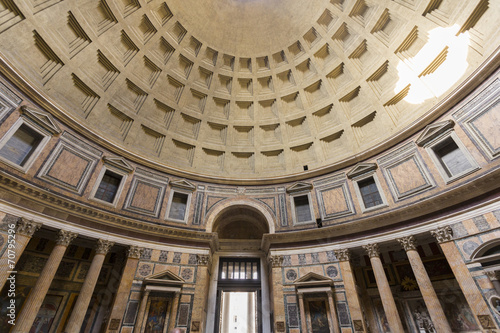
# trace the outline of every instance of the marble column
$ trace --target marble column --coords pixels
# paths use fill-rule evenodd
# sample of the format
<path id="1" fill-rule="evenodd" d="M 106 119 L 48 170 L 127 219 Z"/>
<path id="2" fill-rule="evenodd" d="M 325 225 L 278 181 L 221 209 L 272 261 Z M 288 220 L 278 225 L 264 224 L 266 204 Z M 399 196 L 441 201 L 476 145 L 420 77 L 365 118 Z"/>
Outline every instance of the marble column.
<path id="1" fill-rule="evenodd" d="M 194 295 L 193 309 L 191 317 L 191 323 L 197 322 L 199 328 L 205 327 L 206 315 L 206 310 L 208 302 L 208 293 L 210 278 L 209 270 L 210 264 L 210 255 L 197 255 L 197 262 L 196 283 Z"/>
<path id="2" fill-rule="evenodd" d="M 86 276 L 72 312 L 65 329 L 65 332 L 69 333 L 74 332 L 79 332 L 89 305 L 98 278 L 107 253 L 114 244 L 113 242 L 106 240 L 98 239 L 94 256 Z"/>
<path id="3" fill-rule="evenodd" d="M 176 291 L 174 296 L 172 305 L 170 318 L 168 330 L 167 331 L 169 332 L 175 328 L 176 324 L 176 320 L 181 293 L 180 291 Z"/>
<path id="4" fill-rule="evenodd" d="M 268 260 L 270 264 L 271 270 L 270 274 L 271 298 L 272 306 L 274 317 L 274 331 L 278 331 L 277 323 L 282 321 L 285 332 L 286 330 L 286 321 L 284 297 L 282 275 L 282 266 L 284 257 L 279 255 L 269 256 Z"/>
<path id="5" fill-rule="evenodd" d="M 41 226 L 41 224 L 21 217 L 19 218 L 14 226 L 10 224 L 8 225 L 8 229 L 16 232 L 12 234 L 9 234 L 7 242 L 8 244 L 7 248 L 0 258 L 0 289 L 1 291 L 11 273 L 9 272 L 14 271 L 15 267 L 32 236 Z M 16 242 L 11 243 L 13 239 Z"/>
<path id="6" fill-rule="evenodd" d="M 306 333 L 304 332 L 308 332 L 306 316 L 304 302 L 304 295 L 301 293 L 298 294 L 299 301 L 299 305 L 301 324 L 301 332 Z"/>
<path id="7" fill-rule="evenodd" d="M 416 244 L 415 239 L 412 235 L 407 237 L 399 238 L 397 240 L 406 252 L 410 263 L 429 314 L 437 332 L 451 333 L 452 331 L 447 320 L 439 300 L 436 294 L 430 279 L 427 273 L 419 254 L 416 249 Z"/>
<path id="8" fill-rule="evenodd" d="M 391 331 L 394 333 L 404 332 L 403 326 L 394 300 L 391 289 L 388 282 L 380 257 L 380 253 L 378 244 L 368 244 L 363 246 L 370 258 L 371 263 L 382 303 Z"/>
<path id="9" fill-rule="evenodd" d="M 453 233 L 451 227 L 445 226 L 431 231 L 431 235 L 435 237 L 439 244 L 467 301 L 472 312 L 476 318 L 477 322 L 481 325 L 483 329 L 493 329 L 497 328 L 488 306 L 463 260 L 461 255 L 453 240 Z"/>
<path id="10" fill-rule="evenodd" d="M 327 293 L 328 301 L 330 309 L 331 323 L 331 325 L 330 330 L 334 333 L 341 333 L 340 327 L 336 310 L 334 297 L 333 296 L 333 290 L 329 290 L 325 293 Z"/>
<path id="11" fill-rule="evenodd" d="M 343 249 L 339 250 L 335 250 L 335 257 L 339 260 L 339 264 L 345 288 L 347 301 L 349 305 L 349 310 L 354 327 L 355 332 L 367 332 L 367 329 L 363 314 L 361 307 L 361 302 L 358 294 L 353 271 L 352 266 L 350 262 L 350 253 L 348 249 Z"/>
<path id="12" fill-rule="evenodd" d="M 13 328 L 12 333 L 24 333 L 29 332 L 41 306 L 48 290 L 56 273 L 60 263 L 68 246 L 73 239 L 77 237 L 77 233 L 61 230 L 58 233 L 56 244 L 51 253 L 41 273 L 23 306 L 18 318 L 16 324 Z"/>
<path id="13" fill-rule="evenodd" d="M 135 274 L 143 248 L 135 246 L 130 246 L 127 251 L 127 258 L 120 280 L 116 295 L 111 307 L 111 312 L 109 316 L 109 321 L 106 332 L 114 331 L 116 330 L 110 330 L 109 326 L 112 321 L 117 321 L 121 322 L 123 318 L 128 304 L 128 300 L 131 290 Z"/>
<path id="14" fill-rule="evenodd" d="M 146 289 L 143 292 L 143 297 L 142 297 L 138 313 L 137 319 L 135 324 L 134 333 L 140 333 L 142 330 L 143 322 L 146 315 L 146 311 L 150 290 Z"/>

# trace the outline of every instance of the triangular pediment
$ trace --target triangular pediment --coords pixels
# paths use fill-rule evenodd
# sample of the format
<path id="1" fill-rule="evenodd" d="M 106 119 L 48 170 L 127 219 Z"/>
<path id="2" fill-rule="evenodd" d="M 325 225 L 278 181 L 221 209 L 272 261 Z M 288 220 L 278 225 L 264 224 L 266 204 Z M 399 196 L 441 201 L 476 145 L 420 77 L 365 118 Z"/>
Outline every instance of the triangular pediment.
<path id="1" fill-rule="evenodd" d="M 431 124 L 426 127 L 416 141 L 416 144 L 421 147 L 426 145 L 426 144 L 434 139 L 449 129 L 454 127 L 454 120 L 449 120 L 445 121 Z"/>
<path id="2" fill-rule="evenodd" d="M 286 189 L 287 193 L 294 193 L 310 191 L 313 187 L 313 185 L 309 183 L 303 182 L 297 182 Z"/>
<path id="3" fill-rule="evenodd" d="M 323 281 L 328 283 L 332 281 L 330 278 L 323 276 L 313 272 L 310 272 L 308 273 L 302 277 L 294 281 L 294 283 L 313 282 Z"/>
<path id="4" fill-rule="evenodd" d="M 128 173 L 131 173 L 134 169 L 126 160 L 120 157 L 108 157 L 106 156 L 102 158 L 104 163 L 120 169 Z"/>
<path id="5" fill-rule="evenodd" d="M 350 178 L 350 179 L 363 174 L 377 169 L 377 164 L 373 163 L 360 163 L 355 166 L 347 173 L 347 177 Z"/>
<path id="6" fill-rule="evenodd" d="M 55 121 L 51 114 L 37 109 L 26 106 L 21 106 L 21 114 L 33 122 L 40 127 L 44 129 L 53 135 L 58 134 L 62 131 L 61 130 Z"/>
<path id="7" fill-rule="evenodd" d="M 145 278 L 144 282 L 147 284 L 159 284 L 167 286 L 177 286 L 182 285 L 185 281 L 185 280 L 174 273 L 170 271 L 166 270 L 161 272 L 150 275 L 149 276 Z"/>
<path id="8" fill-rule="evenodd" d="M 178 180 L 170 182 L 170 186 L 188 190 L 190 191 L 194 191 L 196 188 L 196 186 L 190 182 L 184 179 L 180 179 L 182 180 Z"/>

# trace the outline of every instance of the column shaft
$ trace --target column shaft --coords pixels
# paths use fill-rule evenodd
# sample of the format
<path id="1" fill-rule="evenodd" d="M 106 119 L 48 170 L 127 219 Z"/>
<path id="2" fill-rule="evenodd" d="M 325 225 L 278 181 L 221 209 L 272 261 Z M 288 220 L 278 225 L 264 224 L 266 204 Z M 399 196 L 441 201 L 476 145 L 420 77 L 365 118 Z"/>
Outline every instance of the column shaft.
<path id="1" fill-rule="evenodd" d="M 299 305 L 301 324 L 301 332 L 306 333 L 304 332 L 308 332 L 307 328 L 307 324 L 305 310 L 303 295 L 304 294 L 300 294 L 298 295 L 299 299 Z"/>
<path id="2" fill-rule="evenodd" d="M 351 315 L 352 320 L 355 325 L 361 323 L 363 331 L 367 331 L 366 325 L 361 307 L 361 303 L 359 299 L 354 276 L 352 268 L 350 261 L 339 261 L 340 267 L 342 275 L 347 299 L 349 306 L 349 311 Z"/>
<path id="3" fill-rule="evenodd" d="M 142 299 L 141 300 L 140 306 L 135 326 L 134 331 L 134 333 L 139 333 L 141 332 L 146 310 L 149 295 L 150 291 L 148 290 L 144 290 Z"/>
<path id="4" fill-rule="evenodd" d="M 427 308 L 433 323 L 437 331 L 438 332 L 451 333 L 452 331 L 450 327 L 440 303 L 419 254 L 416 250 L 409 250 L 407 253 L 409 260 Z"/>
<path id="5" fill-rule="evenodd" d="M 176 318 L 179 304 L 181 292 L 176 292 L 174 296 L 171 312 L 170 321 L 168 331 L 169 332 L 175 328 L 176 322 Z"/>
<path id="6" fill-rule="evenodd" d="M 60 263 L 69 244 L 77 235 L 73 233 L 62 231 L 59 232 L 59 238 L 46 263 L 36 283 L 24 304 L 22 310 L 12 331 L 14 333 L 24 333 L 29 332 L 52 282 Z"/>
<path id="7" fill-rule="evenodd" d="M 84 319 L 86 313 L 98 278 L 105 258 L 105 254 L 96 254 L 93 259 L 90 267 L 81 289 L 74 307 L 71 313 L 71 315 L 66 326 L 65 332 L 79 332 Z"/>
<path id="8" fill-rule="evenodd" d="M 35 231 L 37 231 L 42 225 L 23 218 L 19 218 L 15 227 L 15 234 L 9 234 L 7 250 L 5 250 L 0 259 L 0 290 L 2 290 L 7 280 L 10 275 L 10 271 L 14 271 L 14 267 L 10 266 L 17 264 L 18 261 L 32 237 Z M 13 229 L 14 225 L 10 224 L 8 226 L 9 230 Z M 11 241 L 15 241 L 13 244 L 15 248 L 11 249 Z"/>
<path id="9" fill-rule="evenodd" d="M 196 285 L 195 289 L 193 309 L 192 313 L 191 322 L 198 322 L 201 331 L 205 327 L 206 315 L 206 308 L 208 299 L 209 281 L 210 283 L 209 267 L 210 259 L 208 255 L 199 255 L 197 258 L 197 270 Z"/>
<path id="10" fill-rule="evenodd" d="M 333 293 L 334 292 L 331 291 L 327 292 L 329 306 L 330 308 L 331 322 L 332 320 L 330 330 L 334 333 L 340 333 L 340 327 L 336 310 L 335 303 L 333 296 Z"/>
<path id="11" fill-rule="evenodd" d="M 278 255 L 269 257 L 270 267 L 271 265 L 270 274 L 270 291 L 271 305 L 273 310 L 274 318 L 274 330 L 277 331 L 277 322 L 283 322 L 286 330 L 286 321 L 284 297 L 283 289 L 282 274 L 282 269 L 283 257 Z"/>
<path id="12" fill-rule="evenodd" d="M 142 249 L 135 247 L 130 247 L 128 252 L 128 256 L 120 279 L 120 283 L 117 290 L 116 295 L 111 307 L 111 312 L 109 316 L 109 320 L 108 327 L 106 332 L 110 332 L 109 325 L 113 319 L 117 319 L 121 321 L 123 318 L 125 313 L 135 274 L 139 261 L 140 254 Z"/>

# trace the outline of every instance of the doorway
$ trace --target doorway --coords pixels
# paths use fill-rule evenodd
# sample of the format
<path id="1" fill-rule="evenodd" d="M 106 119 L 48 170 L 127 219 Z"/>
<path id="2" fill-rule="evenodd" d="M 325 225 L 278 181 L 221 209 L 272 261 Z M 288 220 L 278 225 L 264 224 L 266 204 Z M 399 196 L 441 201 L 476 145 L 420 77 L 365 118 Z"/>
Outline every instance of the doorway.
<path id="1" fill-rule="evenodd" d="M 257 291 L 250 292 L 238 291 L 222 291 L 221 294 L 220 329 L 220 333 L 257 333 L 256 329 L 258 328 L 257 317 Z"/>

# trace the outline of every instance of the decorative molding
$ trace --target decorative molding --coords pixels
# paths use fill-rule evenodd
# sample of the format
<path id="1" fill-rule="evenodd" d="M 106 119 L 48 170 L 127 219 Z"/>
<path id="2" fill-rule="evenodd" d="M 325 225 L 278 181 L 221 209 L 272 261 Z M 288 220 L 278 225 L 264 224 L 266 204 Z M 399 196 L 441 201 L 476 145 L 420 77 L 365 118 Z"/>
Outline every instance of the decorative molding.
<path id="1" fill-rule="evenodd" d="M 282 257 L 284 256 L 276 255 L 274 256 L 269 256 L 268 260 L 270 264 L 271 264 L 273 268 L 278 268 L 282 266 L 284 258 Z"/>
<path id="2" fill-rule="evenodd" d="M 416 141 L 415 141 L 418 146 L 422 147 L 424 146 L 437 137 L 448 130 L 454 127 L 455 123 L 453 120 L 446 120 L 446 121 L 434 123 L 427 126 L 423 131 Z"/>
<path id="3" fill-rule="evenodd" d="M 379 246 L 377 243 L 372 243 L 374 244 L 369 244 L 361 246 L 365 249 L 365 250 L 370 258 L 377 257 L 381 256 L 380 255 L 380 251 Z"/>
<path id="4" fill-rule="evenodd" d="M 32 237 L 35 232 L 41 228 L 42 224 L 40 223 L 34 222 L 33 220 L 29 220 L 22 217 L 21 217 L 17 220 L 16 229 L 16 233 L 19 234 L 26 236 L 30 238 Z"/>
<path id="5" fill-rule="evenodd" d="M 208 266 L 210 262 L 210 255 L 197 255 L 197 265 L 200 266 Z"/>
<path id="6" fill-rule="evenodd" d="M 485 273 L 491 281 L 498 281 L 499 279 L 499 278 L 496 271 L 486 271 Z"/>
<path id="7" fill-rule="evenodd" d="M 409 236 L 396 239 L 401 245 L 405 251 L 416 250 L 416 241 L 413 235 L 411 235 Z"/>
<path id="8" fill-rule="evenodd" d="M 95 249 L 96 250 L 96 254 L 102 254 L 106 255 L 107 253 L 111 248 L 114 244 L 115 243 L 108 240 L 98 239 L 97 242 Z"/>
<path id="9" fill-rule="evenodd" d="M 27 106 L 22 106 L 20 110 L 21 115 L 30 120 L 34 124 L 48 132 L 52 135 L 56 135 L 61 133 L 61 129 L 60 129 L 52 115 L 46 112 Z"/>
<path id="10" fill-rule="evenodd" d="M 57 239 L 56 241 L 57 245 L 68 246 L 78 235 L 78 234 L 73 232 L 67 231 L 60 229 L 57 234 Z"/>
<path id="11" fill-rule="evenodd" d="M 449 226 L 444 226 L 430 231 L 431 235 L 435 237 L 438 242 L 438 243 L 442 243 L 450 241 L 454 240 L 453 239 L 453 231 L 451 227 Z"/>
<path id="12" fill-rule="evenodd" d="M 104 156 L 102 160 L 105 164 L 110 165 L 128 173 L 133 173 L 134 169 L 126 160 L 120 157 L 112 157 Z"/>
<path id="13" fill-rule="evenodd" d="M 144 249 L 144 248 L 132 245 L 127 249 L 127 257 L 131 259 L 139 259 L 141 256 Z"/>
<path id="14" fill-rule="evenodd" d="M 359 163 L 351 169 L 347 174 L 347 178 L 351 179 L 361 175 L 375 170 L 378 168 L 377 164 L 373 163 Z"/>
<path id="15" fill-rule="evenodd" d="M 338 260 L 341 261 L 350 261 L 351 257 L 351 253 L 349 249 L 341 249 L 339 250 L 334 250 L 335 255 Z"/>
<path id="16" fill-rule="evenodd" d="M 312 190 L 313 186 L 312 184 L 304 182 L 298 182 L 294 184 L 286 189 L 286 192 L 290 194 L 291 193 L 297 193 L 304 192 Z"/>

